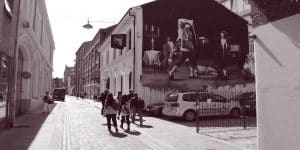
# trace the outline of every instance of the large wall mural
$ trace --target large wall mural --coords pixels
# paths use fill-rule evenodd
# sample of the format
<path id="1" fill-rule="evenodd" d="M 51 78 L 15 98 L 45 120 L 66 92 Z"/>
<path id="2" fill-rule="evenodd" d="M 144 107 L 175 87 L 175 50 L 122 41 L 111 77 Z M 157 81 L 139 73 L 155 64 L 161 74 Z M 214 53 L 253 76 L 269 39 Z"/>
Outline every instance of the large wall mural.
<path id="1" fill-rule="evenodd" d="M 204 1 L 192 1 L 189 3 L 182 1 L 174 1 L 171 5 L 162 1 L 143 6 L 143 30 L 144 34 L 143 41 L 143 62 L 142 66 L 143 73 L 141 81 L 144 86 L 156 88 L 174 88 L 182 91 L 197 90 L 208 86 L 240 84 L 254 82 L 254 59 L 253 52 L 249 50 L 249 44 L 247 22 L 236 15 L 227 10 L 222 6 L 214 2 Z"/>

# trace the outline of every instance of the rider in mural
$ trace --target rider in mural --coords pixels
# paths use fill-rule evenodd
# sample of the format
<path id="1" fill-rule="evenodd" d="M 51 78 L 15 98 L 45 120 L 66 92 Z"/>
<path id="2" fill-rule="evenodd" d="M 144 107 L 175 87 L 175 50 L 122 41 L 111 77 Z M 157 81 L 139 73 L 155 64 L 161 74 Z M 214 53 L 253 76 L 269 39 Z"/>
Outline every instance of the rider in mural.
<path id="1" fill-rule="evenodd" d="M 196 77 L 195 76 L 194 67 L 193 67 L 196 61 L 195 54 L 194 56 L 195 46 L 195 31 L 193 25 L 193 20 L 183 19 L 179 19 L 178 22 L 178 32 L 177 45 L 179 48 L 181 53 L 181 57 L 176 61 L 175 60 L 175 64 L 173 67 L 169 72 L 169 78 L 170 80 L 174 80 L 174 71 L 183 64 L 186 63 L 187 63 L 188 66 L 190 71 L 189 73 L 189 77 L 192 78 Z"/>

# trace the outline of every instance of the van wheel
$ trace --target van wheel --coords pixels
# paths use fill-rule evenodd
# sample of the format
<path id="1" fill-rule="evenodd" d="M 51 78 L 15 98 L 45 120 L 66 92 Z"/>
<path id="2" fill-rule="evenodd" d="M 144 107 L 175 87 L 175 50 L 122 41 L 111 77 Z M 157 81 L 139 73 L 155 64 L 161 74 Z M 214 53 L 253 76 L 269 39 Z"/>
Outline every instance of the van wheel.
<path id="1" fill-rule="evenodd" d="M 187 121 L 191 121 L 195 120 L 196 116 L 196 115 L 195 111 L 191 110 L 189 110 L 185 112 L 183 116 L 183 118 Z"/>
<path id="2" fill-rule="evenodd" d="M 238 108 L 234 108 L 230 111 L 232 112 L 230 113 L 233 118 L 237 118 L 240 117 L 241 113 L 241 110 Z"/>

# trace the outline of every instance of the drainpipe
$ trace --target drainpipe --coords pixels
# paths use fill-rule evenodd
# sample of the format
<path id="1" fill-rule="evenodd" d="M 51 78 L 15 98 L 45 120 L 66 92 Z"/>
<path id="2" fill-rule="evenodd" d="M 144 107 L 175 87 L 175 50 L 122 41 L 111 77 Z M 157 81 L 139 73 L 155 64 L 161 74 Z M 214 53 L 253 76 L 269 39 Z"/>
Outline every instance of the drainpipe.
<path id="1" fill-rule="evenodd" d="M 133 23 L 133 34 L 134 32 L 133 39 L 133 44 L 134 42 L 133 47 L 133 77 L 132 75 L 133 79 L 133 91 L 136 92 L 135 89 L 136 89 L 135 84 L 136 86 L 136 46 L 135 48 L 136 43 L 135 41 L 136 39 L 135 34 L 136 34 L 135 32 L 136 28 L 135 30 L 136 26 L 136 18 L 135 14 L 131 14 L 131 12 L 132 8 L 130 8 L 129 12 L 129 16 L 130 16 L 134 18 Z"/>
<path id="2" fill-rule="evenodd" d="M 9 106 L 8 109 L 9 114 L 8 115 L 8 119 L 7 126 L 10 127 L 14 127 L 15 123 L 15 119 L 16 99 L 16 89 L 17 71 L 19 50 L 18 49 L 18 36 L 19 30 L 20 12 L 21 0 L 16 0 L 15 2 L 14 0 L 13 11 L 13 23 L 15 18 L 15 24 L 12 25 L 11 34 L 13 40 L 14 40 L 13 44 L 9 45 L 9 48 L 14 51 L 14 56 L 12 62 L 11 60 L 10 70 L 9 68 L 10 77 L 8 91 L 9 95 L 8 93 Z"/>

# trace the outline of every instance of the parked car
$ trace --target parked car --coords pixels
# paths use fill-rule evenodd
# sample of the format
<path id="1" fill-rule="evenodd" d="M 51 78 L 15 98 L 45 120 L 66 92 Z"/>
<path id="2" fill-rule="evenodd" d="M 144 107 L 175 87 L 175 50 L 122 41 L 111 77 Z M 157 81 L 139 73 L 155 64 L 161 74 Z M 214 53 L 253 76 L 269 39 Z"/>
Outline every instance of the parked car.
<path id="1" fill-rule="evenodd" d="M 146 108 L 146 112 L 147 112 L 156 116 L 161 116 L 162 115 L 162 111 L 164 104 L 165 103 L 161 102 L 159 103 L 154 103 L 150 105 L 149 104 Z"/>
<path id="2" fill-rule="evenodd" d="M 53 96 L 53 100 L 65 101 L 66 89 L 64 88 L 55 88 L 53 91 L 52 98 Z"/>
<path id="3" fill-rule="evenodd" d="M 256 93 L 254 92 L 246 92 L 248 93 L 243 93 L 240 98 L 239 101 L 244 110 L 245 114 L 248 115 L 256 115 Z"/>
<path id="4" fill-rule="evenodd" d="M 196 116 L 197 108 L 198 106 L 198 112 L 199 116 L 217 116 L 230 115 L 233 117 L 239 117 L 241 114 L 241 107 L 239 103 L 239 101 L 231 101 L 227 99 L 222 96 L 216 94 L 205 92 L 200 92 L 198 96 L 197 96 L 195 92 L 185 92 L 183 93 L 174 93 L 167 95 L 164 104 L 165 104 L 162 110 L 163 115 L 168 116 L 179 117 L 183 117 L 186 121 L 191 121 L 195 120 Z M 196 105 L 196 100 L 199 100 L 199 105 Z"/>

